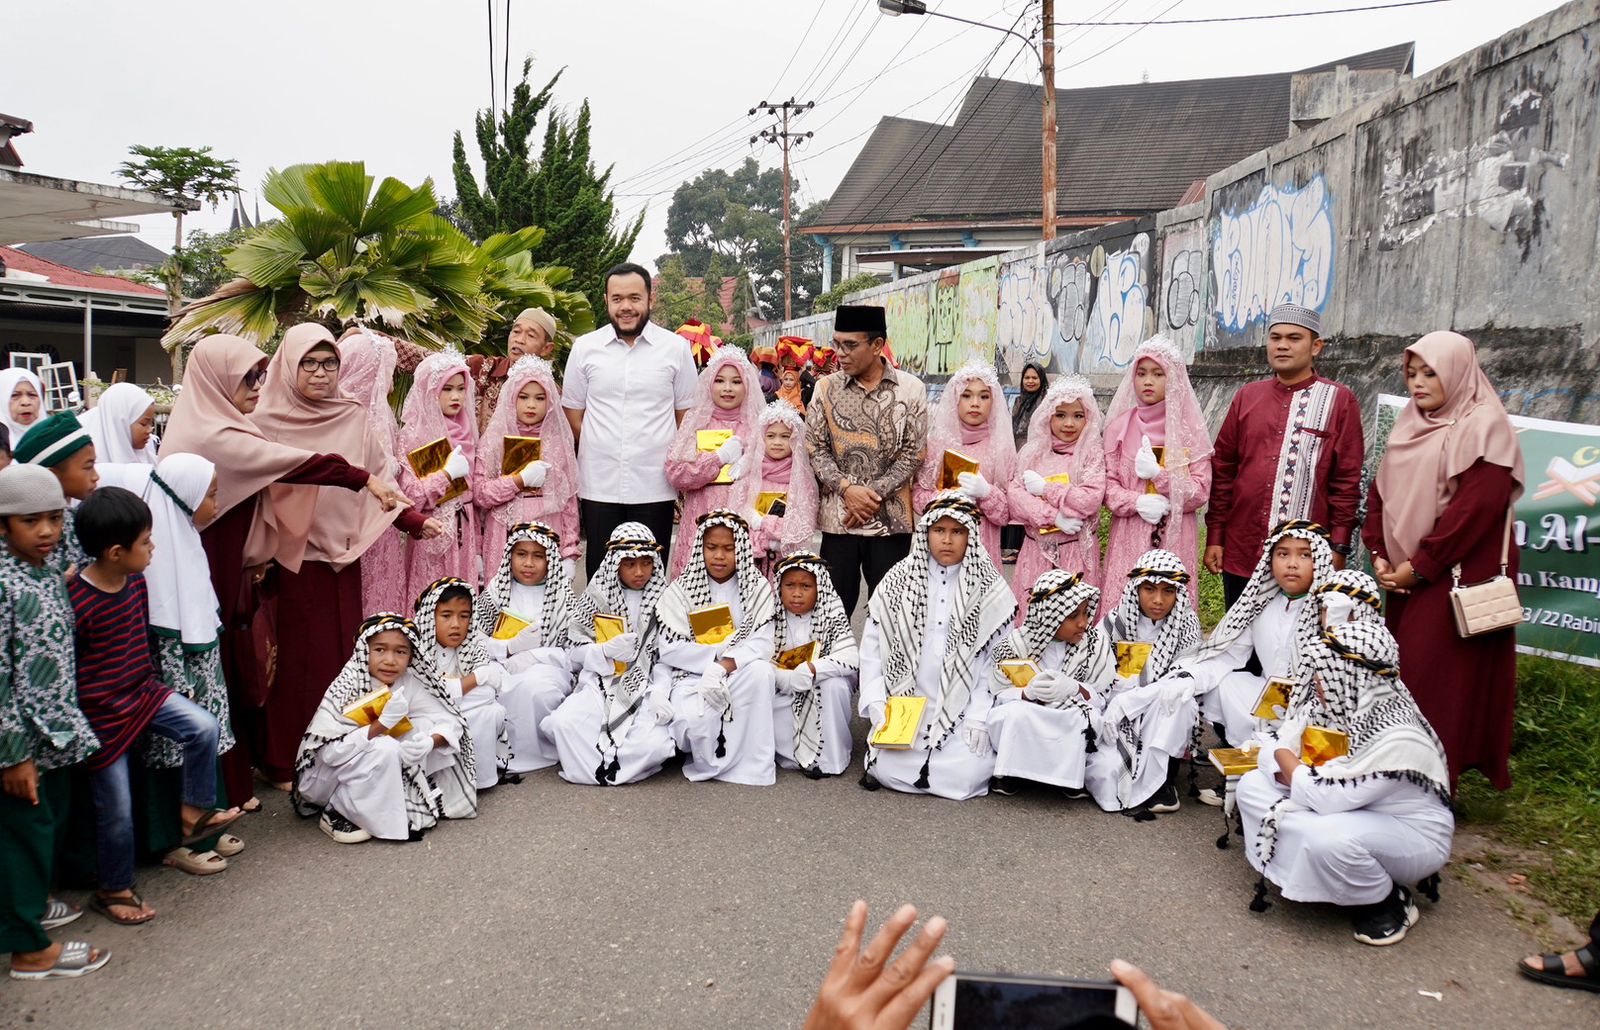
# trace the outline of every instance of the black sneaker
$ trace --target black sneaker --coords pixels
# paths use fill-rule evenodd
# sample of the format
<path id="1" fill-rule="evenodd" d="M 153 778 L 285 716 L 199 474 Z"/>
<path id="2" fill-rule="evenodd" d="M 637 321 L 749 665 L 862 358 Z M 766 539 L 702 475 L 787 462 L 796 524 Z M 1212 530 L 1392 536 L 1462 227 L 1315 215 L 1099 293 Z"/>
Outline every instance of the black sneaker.
<path id="1" fill-rule="evenodd" d="M 1146 807 L 1151 813 L 1162 814 L 1174 813 L 1180 810 L 1180 802 L 1175 784 L 1169 782 L 1163 785 L 1149 800 Z"/>
<path id="2" fill-rule="evenodd" d="M 876 791 L 880 789 L 880 784 L 868 771 L 863 773 L 858 785 L 863 789 L 869 791 Z"/>
<path id="3" fill-rule="evenodd" d="M 1018 784 L 1014 778 L 1007 776 L 993 776 L 990 782 L 990 791 L 1006 796 L 1014 796 L 1018 791 Z"/>
<path id="4" fill-rule="evenodd" d="M 1088 789 L 1080 788 L 1063 787 L 1062 792 L 1063 796 L 1069 800 L 1080 800 L 1090 796 Z"/>
<path id="5" fill-rule="evenodd" d="M 325 809 L 319 824 L 320 829 L 334 841 L 343 844 L 355 844 L 372 840 L 372 834 L 358 826 L 331 808 Z"/>
<path id="6" fill-rule="evenodd" d="M 1372 906 L 1353 921 L 1355 940 L 1373 946 L 1386 946 L 1395 944 L 1403 940 L 1409 929 L 1419 921 L 1420 914 L 1409 890 L 1402 887 L 1396 887 L 1388 900 Z"/>

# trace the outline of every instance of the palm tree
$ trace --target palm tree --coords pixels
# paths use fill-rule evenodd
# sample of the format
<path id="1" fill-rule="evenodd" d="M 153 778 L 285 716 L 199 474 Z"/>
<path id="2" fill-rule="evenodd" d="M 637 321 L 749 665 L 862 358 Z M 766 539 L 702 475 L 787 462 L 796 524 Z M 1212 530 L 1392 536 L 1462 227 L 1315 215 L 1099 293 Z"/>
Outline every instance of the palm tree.
<path id="1" fill-rule="evenodd" d="M 469 349 L 481 347 L 487 330 L 507 322 L 526 306 L 550 309 L 566 333 L 581 333 L 593 327 L 593 314 L 584 294 L 558 289 L 571 275 L 565 267 L 533 265 L 529 253 L 544 236 L 537 226 L 494 235 L 478 246 L 435 211 L 439 205 L 430 180 L 415 189 L 391 177 L 375 185 L 361 162 L 331 162 L 269 171 L 262 194 L 283 216 L 259 230 L 226 256 L 226 266 L 239 277 L 184 308 L 162 341 L 175 355 L 197 338 L 211 332 L 230 332 L 266 345 L 285 325 L 311 316 L 338 327 L 361 321 L 435 348 L 451 343 Z"/>

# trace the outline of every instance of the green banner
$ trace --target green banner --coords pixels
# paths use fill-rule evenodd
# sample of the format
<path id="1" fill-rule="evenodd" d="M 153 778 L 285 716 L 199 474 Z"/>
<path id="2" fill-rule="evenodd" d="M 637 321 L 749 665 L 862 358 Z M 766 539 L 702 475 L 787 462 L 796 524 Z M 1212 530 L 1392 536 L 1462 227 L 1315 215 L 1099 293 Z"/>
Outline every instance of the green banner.
<path id="1" fill-rule="evenodd" d="M 1518 630 L 1518 650 L 1600 667 L 1600 510 L 1600 426 L 1510 416 L 1522 449 L 1528 481 L 1515 506 L 1514 544 L 1519 548 L 1518 590 L 1526 620 Z M 1377 398 L 1377 449 L 1370 469 L 1377 465 L 1398 411 L 1408 402 L 1406 398 L 1384 394 Z"/>

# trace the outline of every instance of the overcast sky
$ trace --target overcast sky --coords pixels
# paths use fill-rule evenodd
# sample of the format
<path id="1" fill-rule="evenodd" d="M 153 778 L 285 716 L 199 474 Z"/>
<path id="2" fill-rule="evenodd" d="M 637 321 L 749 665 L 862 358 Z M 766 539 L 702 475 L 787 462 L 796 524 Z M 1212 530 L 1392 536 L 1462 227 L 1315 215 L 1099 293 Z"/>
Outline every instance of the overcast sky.
<path id="1" fill-rule="evenodd" d="M 249 205 L 267 168 L 333 159 L 364 159 L 369 173 L 414 183 L 431 176 L 441 196 L 452 196 L 451 135 L 464 129 L 470 154 L 472 115 L 490 102 L 489 3 L 494 8 L 494 75 L 501 81 L 505 0 L 273 0 L 268 4 L 181 0 L 137 3 L 8 0 L 0 6 L 0 111 L 32 120 L 36 131 L 15 141 L 30 172 L 109 183 L 130 145 L 208 146 L 239 163 Z M 591 0 L 579 4 L 509 0 L 512 78 L 529 54 L 538 85 L 564 65 L 556 100 L 571 108 L 588 97 L 595 116 L 595 159 L 613 165 L 619 203 L 630 212 L 649 205 L 635 257 L 650 263 L 665 250 L 664 223 L 673 188 L 708 167 L 732 167 L 753 153 L 766 167 L 779 164 L 779 152 L 747 143 L 764 122 L 745 115 L 757 101 L 793 97 L 818 103 L 797 125 L 818 135 L 795 154 L 805 202 L 828 197 L 880 116 L 895 114 L 947 122 L 984 59 L 990 74 L 1038 81 L 1037 68 L 1018 40 L 934 17 L 882 17 L 874 0 Z M 1060 29 L 1057 84 L 1067 87 L 1261 73 L 1304 67 L 1400 42 L 1415 41 L 1419 75 L 1559 5 L 1548 0 L 1448 0 L 1426 6 L 1309 18 L 1202 25 Z M 1379 0 L 1058 0 L 1057 22 L 1211 17 L 1366 6 Z M 1034 0 L 940 0 L 930 8 L 1027 32 L 1039 22 Z M 143 238 L 170 249 L 172 220 L 144 218 Z M 185 228 L 226 228 L 224 209 L 188 217 Z"/>

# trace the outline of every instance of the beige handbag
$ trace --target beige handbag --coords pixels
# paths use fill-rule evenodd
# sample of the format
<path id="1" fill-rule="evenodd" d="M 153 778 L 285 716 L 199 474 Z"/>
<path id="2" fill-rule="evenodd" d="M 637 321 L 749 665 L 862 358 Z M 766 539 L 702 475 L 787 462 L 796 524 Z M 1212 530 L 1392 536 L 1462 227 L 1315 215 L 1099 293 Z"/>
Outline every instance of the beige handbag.
<path id="1" fill-rule="evenodd" d="M 1491 633 L 1516 626 L 1524 621 L 1524 614 L 1514 581 L 1507 574 L 1512 515 L 1509 511 L 1503 539 L 1499 575 L 1481 583 L 1463 586 L 1460 580 L 1462 567 L 1458 564 L 1452 567 L 1453 585 L 1449 593 L 1458 633 L 1465 638 Z"/>

